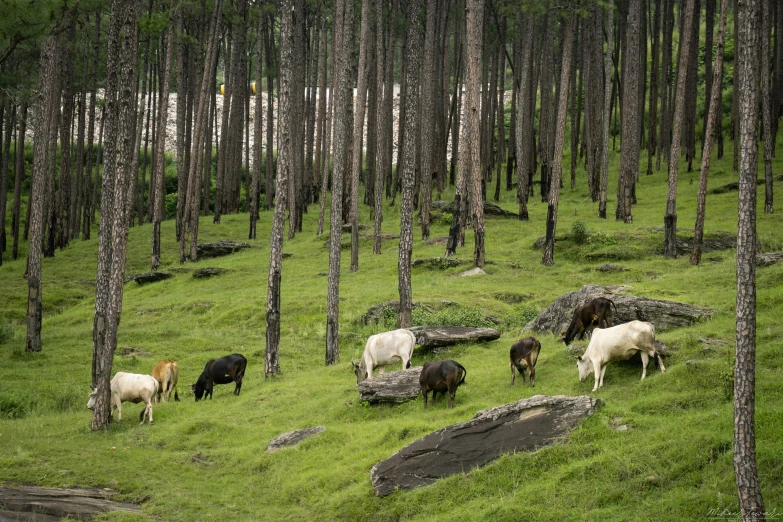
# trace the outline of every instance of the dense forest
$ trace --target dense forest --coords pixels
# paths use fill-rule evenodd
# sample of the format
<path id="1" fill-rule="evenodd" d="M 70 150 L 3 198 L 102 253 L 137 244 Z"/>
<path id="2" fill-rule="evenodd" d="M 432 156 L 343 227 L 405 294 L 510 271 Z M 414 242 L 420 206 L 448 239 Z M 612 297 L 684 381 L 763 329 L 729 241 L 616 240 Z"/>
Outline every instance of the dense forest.
<path id="1" fill-rule="evenodd" d="M 711 161 L 727 165 L 738 188 L 736 231 L 736 350 L 734 363 L 734 471 L 743 520 L 765 513 L 757 469 L 754 412 L 756 369 L 756 266 L 765 240 L 757 232 L 757 184 L 763 189 L 763 214 L 774 214 L 775 145 L 783 106 L 783 4 L 775 0 L 333 0 L 24 0 L 0 2 L 0 264 L 13 262 L 13 277 L 24 276 L 27 296 L 24 315 L 26 353 L 46 352 L 42 335 L 47 296 L 43 263 L 89 241 L 97 247 L 93 317 L 91 388 L 98 389 L 91 430 L 104 430 L 110 421 L 110 381 L 117 353 L 132 238 L 146 237 L 147 271 L 199 262 L 202 236 L 216 237 L 242 219 L 249 242 L 262 237 L 269 247 L 265 303 L 265 319 L 254 326 L 263 335 L 263 376 L 280 376 L 285 334 L 292 320 L 281 303 L 298 274 L 283 270 L 284 247 L 300 236 L 317 236 L 328 249 L 328 262 L 318 268 L 326 278 L 321 360 L 328 366 L 340 363 L 345 319 L 341 278 L 377 265 L 373 258 L 389 251 L 388 231 L 396 232 L 397 328 L 414 326 L 413 248 L 434 240 L 433 229 L 445 225 L 441 262 L 462 254 L 480 269 L 493 262 L 488 246 L 500 240 L 487 225 L 488 215 L 506 204 L 517 227 L 531 226 L 543 236 L 537 274 L 559 263 L 564 198 L 578 197 L 574 212 L 636 228 L 638 210 L 657 195 L 643 180 L 665 178 L 665 205 L 655 209 L 663 233 L 660 250 L 666 260 L 689 255 L 691 265 L 701 265 Z M 682 202 L 683 178 L 698 185 L 695 198 Z M 687 254 L 678 247 L 678 231 L 693 231 Z M 688 222 L 678 218 L 678 208 L 688 207 Z M 531 210 L 540 200 L 545 212 Z"/>

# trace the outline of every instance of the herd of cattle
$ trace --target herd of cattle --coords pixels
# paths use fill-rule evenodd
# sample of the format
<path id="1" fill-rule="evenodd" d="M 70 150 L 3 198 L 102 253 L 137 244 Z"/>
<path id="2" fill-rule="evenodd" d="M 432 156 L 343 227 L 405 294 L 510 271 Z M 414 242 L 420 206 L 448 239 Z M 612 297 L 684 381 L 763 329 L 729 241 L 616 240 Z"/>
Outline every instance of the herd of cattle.
<path id="1" fill-rule="evenodd" d="M 646 377 L 649 358 L 657 359 L 661 371 L 666 372 L 663 363 L 654 346 L 655 330 L 653 324 L 636 320 L 612 327 L 611 315 L 615 305 L 610 299 L 596 298 L 590 302 L 575 309 L 567 331 L 562 332 L 560 340 L 568 345 L 575 339 L 582 339 L 593 328 L 590 341 L 585 353 L 576 359 L 580 382 L 593 372 L 595 380 L 593 392 L 603 385 L 605 370 L 609 362 L 625 360 L 639 352 L 643 363 L 642 380 Z M 141 425 L 147 417 L 152 425 L 152 402 L 169 402 L 173 390 L 175 401 L 180 401 L 176 389 L 179 368 L 175 361 L 166 360 L 159 363 L 149 375 L 117 372 L 111 382 L 111 408 L 118 411 L 118 420 L 122 420 L 122 402 L 144 403 L 145 407 L 140 414 Z M 374 369 L 380 368 L 380 374 L 385 373 L 385 367 L 401 360 L 403 369 L 410 368 L 416 337 L 409 329 L 399 329 L 370 336 L 359 364 L 351 361 L 358 384 L 370 378 Z M 197 402 L 206 397 L 212 398 L 213 384 L 236 383 L 234 395 L 239 395 L 248 360 L 242 354 L 233 354 L 217 359 L 209 360 L 196 383 L 190 386 Z M 438 393 L 450 395 L 449 407 L 453 408 L 457 388 L 465 382 L 467 370 L 455 360 L 424 363 L 419 380 L 426 409 L 430 390 L 434 404 Z M 542 344 L 532 336 L 514 342 L 510 350 L 511 386 L 515 383 L 516 369 L 526 383 L 526 371 L 529 370 L 531 386 L 535 387 L 535 368 Z M 97 389 L 91 389 L 87 407 L 93 410 L 97 397 Z"/>

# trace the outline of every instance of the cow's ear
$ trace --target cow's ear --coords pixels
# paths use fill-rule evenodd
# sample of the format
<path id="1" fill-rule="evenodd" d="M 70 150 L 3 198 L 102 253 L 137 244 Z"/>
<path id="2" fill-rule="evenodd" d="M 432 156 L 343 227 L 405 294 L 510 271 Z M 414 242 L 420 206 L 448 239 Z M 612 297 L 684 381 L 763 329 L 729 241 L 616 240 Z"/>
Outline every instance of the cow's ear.
<path id="1" fill-rule="evenodd" d="M 578 361 L 582 361 L 582 359 L 583 361 L 582 356 L 576 356 L 576 357 Z"/>

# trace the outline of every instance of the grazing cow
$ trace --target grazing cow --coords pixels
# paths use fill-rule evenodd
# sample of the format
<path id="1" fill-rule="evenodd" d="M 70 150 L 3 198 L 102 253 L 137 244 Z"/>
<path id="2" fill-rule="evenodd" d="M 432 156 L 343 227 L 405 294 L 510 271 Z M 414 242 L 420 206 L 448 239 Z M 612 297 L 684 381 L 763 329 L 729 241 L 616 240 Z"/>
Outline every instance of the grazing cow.
<path id="1" fill-rule="evenodd" d="M 147 375 L 119 372 L 118 371 L 110 382 L 112 413 L 116 407 L 118 414 L 118 420 L 122 421 L 122 402 L 145 403 L 145 407 L 140 414 L 140 424 L 143 424 L 146 415 L 149 419 L 149 424 L 153 424 L 152 400 L 158 392 L 158 382 L 154 377 Z M 94 409 L 97 396 L 97 388 L 93 388 L 89 396 L 87 407 L 89 409 Z"/>
<path id="2" fill-rule="evenodd" d="M 584 381 L 590 372 L 594 372 L 595 380 L 593 391 L 602 386 L 606 367 L 609 362 L 628 359 L 636 353 L 640 352 L 643 365 L 643 371 L 641 379 L 645 379 L 649 357 L 657 358 L 661 371 L 665 373 L 665 368 L 660 357 L 656 352 L 654 347 L 655 329 L 649 322 L 635 321 L 604 329 L 596 328 L 584 355 L 576 357 L 580 381 Z"/>
<path id="3" fill-rule="evenodd" d="M 402 368 L 406 369 L 411 367 L 410 362 L 416 341 L 415 335 L 410 330 L 404 329 L 399 329 L 370 336 L 366 344 L 361 360 L 358 365 L 352 360 L 353 369 L 357 379 L 357 385 L 366 379 L 372 377 L 372 372 L 376 367 L 380 367 L 380 374 L 385 373 L 385 366 L 392 364 L 399 358 L 402 362 Z"/>
<path id="4" fill-rule="evenodd" d="M 448 392 L 450 397 L 449 408 L 453 408 L 456 390 L 458 386 L 465 383 L 466 369 L 456 361 L 450 360 L 435 362 L 428 362 L 424 364 L 420 377 L 420 384 L 422 393 L 424 397 L 424 407 L 426 410 L 429 390 L 433 392 L 433 404 L 436 400 L 437 393 L 444 393 Z"/>
<path id="5" fill-rule="evenodd" d="M 197 383 L 191 385 L 191 390 L 195 395 L 195 401 L 199 401 L 208 395 L 211 400 L 214 384 L 226 384 L 231 382 L 235 382 L 236 386 L 233 394 L 239 396 L 242 384 L 242 380 L 246 369 L 247 360 L 242 354 L 233 354 L 217 359 L 212 359 L 207 362 L 204 370 L 198 379 Z"/>
<path id="6" fill-rule="evenodd" d="M 561 340 L 568 346 L 575 338 L 583 339 L 589 328 L 596 323 L 599 328 L 607 328 L 612 326 L 611 316 L 613 307 L 617 310 L 614 304 L 611 300 L 601 297 L 597 297 L 587 304 L 576 308 L 571 321 L 567 330 L 561 334 Z"/>
<path id="7" fill-rule="evenodd" d="M 516 342 L 511 346 L 510 353 L 510 363 L 512 378 L 511 386 L 514 385 L 516 375 L 514 371 L 515 366 L 525 383 L 525 370 L 530 369 L 530 376 L 531 386 L 535 387 L 535 367 L 537 359 L 541 349 L 541 345 L 539 341 L 532 337 L 527 337 Z"/>
<path id="8" fill-rule="evenodd" d="M 170 398 L 172 390 L 174 391 L 174 400 L 178 402 L 179 400 L 176 388 L 178 380 L 178 366 L 176 362 L 172 360 L 163 360 L 152 370 L 151 375 L 159 382 L 159 390 L 155 398 L 155 402 L 168 402 Z"/>

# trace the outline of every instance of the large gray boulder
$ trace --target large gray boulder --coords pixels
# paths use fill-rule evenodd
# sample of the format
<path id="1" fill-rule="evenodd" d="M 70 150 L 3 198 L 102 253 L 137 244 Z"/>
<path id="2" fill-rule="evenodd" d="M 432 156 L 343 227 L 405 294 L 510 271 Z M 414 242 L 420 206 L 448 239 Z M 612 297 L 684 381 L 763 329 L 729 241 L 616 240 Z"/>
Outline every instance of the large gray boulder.
<path id="1" fill-rule="evenodd" d="M 517 402 L 480 411 L 469 421 L 445 427 L 412 443 L 371 469 L 370 476 L 376 495 L 384 497 L 398 488 L 406 490 L 428 485 L 443 477 L 481 467 L 504 454 L 534 450 L 553 443 L 593 413 L 601 402 L 586 396 L 551 396 L 537 395 Z"/>
<path id="2" fill-rule="evenodd" d="M 426 348 L 454 345 L 465 342 L 485 342 L 495 340 L 500 337 L 500 331 L 494 328 L 478 327 L 446 326 L 420 326 L 408 328 L 413 332 L 416 337 L 416 343 Z"/>
<path id="3" fill-rule="evenodd" d="M 557 299 L 549 306 L 541 310 L 537 317 L 525 326 L 524 331 L 559 333 L 568 328 L 575 307 L 586 304 L 596 297 L 604 297 L 613 301 L 617 310 L 613 311 L 612 320 L 615 325 L 635 320 L 649 321 L 659 330 L 688 326 L 698 321 L 712 316 L 714 311 L 676 302 L 627 295 L 623 293 L 631 288 L 624 286 L 611 286 L 585 285 L 581 289 L 565 294 Z"/>
<path id="4" fill-rule="evenodd" d="M 359 397 L 361 402 L 368 402 L 372 404 L 385 403 L 399 404 L 418 398 L 421 389 L 418 381 L 423 367 L 419 366 L 372 377 L 363 381 L 359 385 Z"/>

